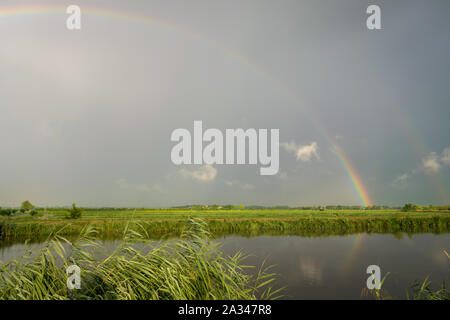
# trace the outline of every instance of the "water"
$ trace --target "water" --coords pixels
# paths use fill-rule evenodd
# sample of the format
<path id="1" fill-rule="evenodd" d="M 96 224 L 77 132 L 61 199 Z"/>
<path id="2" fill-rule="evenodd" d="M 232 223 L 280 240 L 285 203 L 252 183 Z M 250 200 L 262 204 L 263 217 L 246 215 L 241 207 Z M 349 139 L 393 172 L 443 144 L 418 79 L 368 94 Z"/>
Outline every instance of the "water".
<path id="1" fill-rule="evenodd" d="M 374 264 L 380 266 L 382 276 L 390 272 L 383 286 L 391 296 L 397 299 L 406 299 L 405 291 L 409 289 L 414 280 L 422 281 L 429 275 L 436 290 L 443 281 L 449 284 L 450 266 L 450 259 L 444 254 L 444 250 L 450 251 L 450 234 L 439 235 L 427 234 L 420 234 L 409 236 L 405 234 L 393 236 L 388 234 L 364 235 L 336 236 L 310 238 L 295 236 L 260 236 L 249 238 L 238 236 L 228 236 L 214 240 L 223 243 L 222 250 L 227 254 L 233 254 L 239 250 L 252 255 L 246 260 L 246 264 L 253 265 L 261 265 L 264 260 L 266 265 L 276 265 L 272 270 L 279 275 L 276 286 L 286 286 L 284 293 L 284 299 L 361 299 L 367 297 L 361 296 L 362 290 L 366 285 L 367 276 L 366 271 L 367 266 Z M 23 250 L 23 244 L 5 245 L 0 245 L 0 260 L 7 261 L 18 256 Z M 105 241 L 106 246 L 115 247 L 119 241 Z M 39 247 L 43 244 L 31 244 L 32 249 Z"/>
<path id="2" fill-rule="evenodd" d="M 391 272 L 383 286 L 395 299 L 406 298 L 405 291 L 415 279 L 424 280 L 428 274 L 437 285 L 444 281 L 449 282 L 450 268 L 450 261 L 442 251 L 450 249 L 450 234 L 443 235 L 421 234 L 409 238 L 405 235 L 402 239 L 398 239 L 392 235 L 366 235 L 336 236 L 320 238 L 288 237 L 260 237 L 250 238 L 230 237 L 223 239 L 225 252 L 233 252 L 241 248 L 246 252 L 252 252 L 255 256 L 248 261 L 259 266 L 266 256 L 268 264 L 276 264 L 274 271 L 280 275 L 278 285 L 287 286 L 284 299 L 360 299 L 362 290 L 366 285 L 368 275 L 366 272 L 367 266 L 374 264 L 380 266 L 382 275 Z"/>

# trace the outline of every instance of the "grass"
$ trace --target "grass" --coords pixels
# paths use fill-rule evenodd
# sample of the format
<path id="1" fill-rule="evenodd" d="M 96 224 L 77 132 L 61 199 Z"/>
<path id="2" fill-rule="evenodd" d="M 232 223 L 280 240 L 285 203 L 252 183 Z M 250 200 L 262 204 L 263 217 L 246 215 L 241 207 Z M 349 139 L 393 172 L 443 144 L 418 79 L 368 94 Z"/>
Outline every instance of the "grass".
<path id="1" fill-rule="evenodd" d="M 431 286 L 432 284 L 428 276 L 427 276 L 423 282 L 417 280 L 413 282 L 410 288 L 411 292 L 407 290 L 406 293 L 406 300 L 450 300 L 450 292 L 447 288 L 445 282 L 443 282 L 438 290 L 432 289 Z M 371 296 L 377 300 L 391 300 L 392 298 L 388 291 L 382 287 L 390 273 L 388 271 L 381 281 L 379 289 L 374 289 L 370 290 L 366 288 L 362 288 L 361 296 L 365 297 L 367 296 Z M 445 256 L 450 259 L 449 253 L 445 249 L 444 252 Z"/>
<path id="2" fill-rule="evenodd" d="M 52 210 L 40 210 L 37 216 L 25 215 L 0 219 L 0 239 L 6 240 L 23 239 L 41 240 L 64 226 L 61 234 L 66 236 L 79 234 L 86 225 L 93 225 L 98 231 L 100 238 L 111 238 L 120 236 L 130 221 L 137 222 L 141 224 L 149 235 L 155 238 L 166 237 L 179 237 L 183 231 L 185 223 L 188 218 L 201 218 L 207 221 L 209 230 L 214 238 L 226 234 L 238 234 L 244 236 L 252 236 L 260 234 L 318 236 L 351 234 L 364 232 L 369 233 L 445 233 L 450 231 L 450 212 L 404 212 L 397 210 L 329 210 L 321 211 L 294 209 L 233 210 L 203 210 L 177 209 L 105 210 L 85 209 L 81 219 L 67 219 L 67 210 Z"/>
<path id="3" fill-rule="evenodd" d="M 261 209 L 257 210 L 247 209 L 240 210 L 236 209 L 228 210 L 205 210 L 183 209 L 110 209 L 112 210 L 84 208 L 82 220 L 103 220 L 107 219 L 118 220 L 146 220 L 150 219 L 155 220 L 161 220 L 184 219 L 188 216 L 211 219 L 225 219 L 278 218 L 283 219 L 303 217 L 312 218 L 333 218 L 337 217 L 356 218 L 370 217 L 375 218 L 406 217 L 419 217 L 450 216 L 450 211 L 439 211 L 404 212 L 400 210 L 388 209 L 390 210 L 326 210 L 322 211 L 318 210 L 288 209 Z M 65 219 L 68 209 L 38 209 L 43 215 L 42 220 L 55 221 L 60 221 Z M 16 219 L 22 221 L 34 221 L 33 217 L 26 215 Z"/>
<path id="4" fill-rule="evenodd" d="M 411 289 L 412 293 L 407 292 L 407 299 L 410 300 L 450 300 L 450 293 L 446 286 L 444 282 L 439 289 L 434 291 L 431 287 L 431 282 L 428 277 L 422 282 L 416 281 L 414 282 Z"/>
<path id="5" fill-rule="evenodd" d="M 243 265 L 245 256 L 240 252 L 233 256 L 224 256 L 217 245 L 208 243 L 209 234 L 203 221 L 198 219 L 189 219 L 181 239 L 157 245 L 152 244 L 144 230 L 138 224 L 135 229 L 126 228 L 120 245 L 111 252 L 95 241 L 97 233 L 92 226 L 86 227 L 75 242 L 71 242 L 59 234 L 53 235 L 44 248 L 37 251 L 27 251 L 21 258 L 0 266 L 0 299 L 117 299 L 121 300 L 138 299 L 154 300 L 177 299 L 263 299 L 276 298 L 281 290 L 273 290 L 270 285 L 275 278 L 275 274 L 267 273 L 267 269 L 262 269 L 253 276 L 244 271 L 250 267 Z M 68 290 L 66 270 L 68 266 L 75 264 L 81 268 L 81 290 Z"/>

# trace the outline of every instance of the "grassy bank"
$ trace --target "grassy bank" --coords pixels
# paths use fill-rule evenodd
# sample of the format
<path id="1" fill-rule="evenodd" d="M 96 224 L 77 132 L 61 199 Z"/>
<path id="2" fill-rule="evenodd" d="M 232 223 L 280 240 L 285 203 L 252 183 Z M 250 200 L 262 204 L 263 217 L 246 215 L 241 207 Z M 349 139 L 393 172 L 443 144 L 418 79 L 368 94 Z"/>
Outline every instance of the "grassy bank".
<path id="1" fill-rule="evenodd" d="M 81 219 L 66 219 L 67 212 L 63 210 L 42 211 L 36 216 L 24 216 L 5 218 L 0 219 L 0 239 L 6 240 L 23 239 L 29 239 L 36 240 L 43 239 L 57 230 L 64 236 L 79 234 L 86 225 L 93 225 L 99 231 L 98 236 L 104 238 L 120 237 L 129 222 L 137 222 L 141 224 L 149 235 L 154 238 L 180 236 L 189 217 L 204 219 L 208 224 L 207 228 L 211 232 L 213 237 L 229 234 L 236 234 L 244 236 L 254 236 L 259 234 L 317 236 L 354 234 L 359 233 L 445 233 L 450 231 L 450 212 L 407 212 L 388 210 L 353 210 L 321 211 L 288 209 L 284 210 L 229 210 L 225 211 L 165 210 L 97 210 L 92 209 L 84 211 Z"/>

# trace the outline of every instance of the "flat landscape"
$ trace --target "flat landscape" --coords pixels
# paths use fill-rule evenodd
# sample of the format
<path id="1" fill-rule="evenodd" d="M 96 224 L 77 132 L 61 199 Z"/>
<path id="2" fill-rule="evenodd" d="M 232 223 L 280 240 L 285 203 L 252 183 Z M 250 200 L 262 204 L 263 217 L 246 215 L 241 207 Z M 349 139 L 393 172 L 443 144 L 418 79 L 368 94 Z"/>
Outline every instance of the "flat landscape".
<path id="1" fill-rule="evenodd" d="M 340 297 L 351 299 L 364 298 L 365 268 L 375 261 L 383 266 L 383 270 L 394 273 L 380 291 L 376 291 L 376 299 L 405 299 L 405 289 L 416 299 L 448 299 L 448 290 L 440 285 L 448 280 L 447 247 L 450 228 L 450 207 L 424 207 L 408 204 L 400 208 L 371 207 L 356 209 L 340 206 L 292 208 L 256 208 L 240 206 L 193 206 L 161 209 L 141 208 L 80 208 L 75 205 L 65 208 L 39 208 L 24 200 L 20 208 L 0 208 L 0 263 L 0 295 L 0 299 L 105 299 L 253 299 L 280 298 L 287 299 L 320 298 L 339 298 L 334 293 L 340 287 Z M 64 268 L 72 264 L 80 266 L 84 273 L 84 288 L 73 296 L 66 287 Z M 422 289 L 416 290 L 413 281 L 419 281 Z M 102 290 L 98 290 L 98 279 L 102 279 Z M 327 277 L 326 286 L 322 278 Z M 131 281 L 133 285 L 123 286 Z M 433 282 L 427 280 L 430 275 Z"/>
<path id="2" fill-rule="evenodd" d="M 259 233 L 281 235 L 285 234 L 317 236 L 323 236 L 337 234 L 351 234 L 364 232 L 373 233 L 395 233 L 399 232 L 414 233 L 440 233 L 447 232 L 450 228 L 450 211 L 446 208 L 440 207 L 431 209 L 422 209 L 418 211 L 404 211 L 400 209 L 361 209 L 357 210 L 339 209 L 294 209 L 290 208 L 282 209 L 275 208 L 255 209 L 198 209 L 192 208 L 148 209 L 105 209 L 83 208 L 81 217 L 74 219 L 67 217 L 70 209 L 60 208 L 37 209 L 36 213 L 32 215 L 26 213 L 0 218 L 0 235 L 2 239 L 40 238 L 51 234 L 57 231 L 65 235 L 78 234 L 85 225 L 91 225 L 98 229 L 100 236 L 109 236 L 120 235 L 127 225 L 135 223 L 144 227 L 152 237 L 169 236 L 180 236 L 186 222 L 190 218 L 200 218 L 206 221 L 212 235 L 235 234 L 253 236 Z"/>

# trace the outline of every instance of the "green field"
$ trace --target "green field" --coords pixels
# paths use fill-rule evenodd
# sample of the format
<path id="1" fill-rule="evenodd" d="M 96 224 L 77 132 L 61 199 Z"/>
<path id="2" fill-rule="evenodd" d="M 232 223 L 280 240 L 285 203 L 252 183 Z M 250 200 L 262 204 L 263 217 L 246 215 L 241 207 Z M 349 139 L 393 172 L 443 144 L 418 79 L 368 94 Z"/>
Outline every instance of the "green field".
<path id="1" fill-rule="evenodd" d="M 37 215 L 24 214 L 8 217 L 0 217 L 0 236 L 3 240 L 28 238 L 38 240 L 58 230 L 63 235 L 77 234 L 85 225 L 94 225 L 102 237 L 115 237 L 121 235 L 129 223 L 139 223 L 151 237 L 175 237 L 180 235 L 188 218 L 203 218 L 208 224 L 209 229 L 215 237 L 226 234 L 237 234 L 247 236 L 251 236 L 260 234 L 320 236 L 343 234 L 365 233 L 397 233 L 401 232 L 412 233 L 444 233 L 450 231 L 450 210 L 432 210 L 416 212 L 406 212 L 394 209 L 382 210 L 315 210 L 293 209 L 251 209 L 211 210 L 203 209 L 199 210 L 187 209 L 100 209 L 84 208 L 81 219 L 67 219 L 68 209 L 51 209 L 39 209 Z"/>

